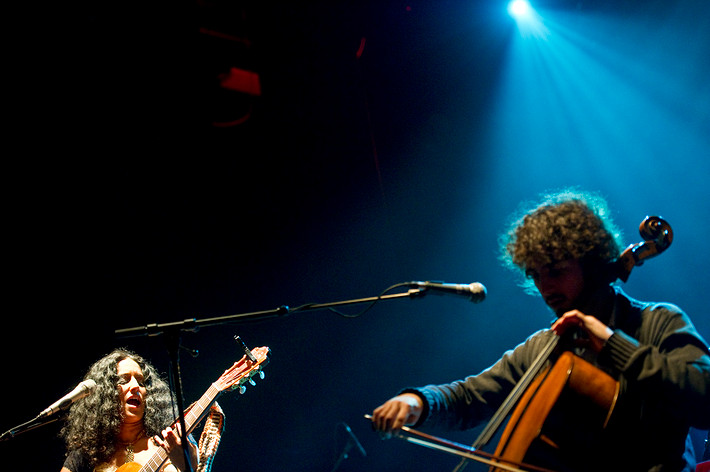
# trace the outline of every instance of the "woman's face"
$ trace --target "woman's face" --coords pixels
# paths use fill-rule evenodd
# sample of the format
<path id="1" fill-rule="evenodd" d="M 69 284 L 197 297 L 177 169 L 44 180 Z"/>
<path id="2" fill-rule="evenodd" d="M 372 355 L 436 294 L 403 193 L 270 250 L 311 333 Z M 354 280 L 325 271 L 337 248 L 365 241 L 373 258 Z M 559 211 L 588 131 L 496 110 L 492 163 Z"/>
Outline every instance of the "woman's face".
<path id="1" fill-rule="evenodd" d="M 143 373 L 138 363 L 131 359 L 127 358 L 120 361 L 117 365 L 117 373 L 119 378 L 118 385 L 122 411 L 125 423 L 134 423 L 142 420 L 145 410 L 145 398 L 147 390 L 145 386 Z"/>

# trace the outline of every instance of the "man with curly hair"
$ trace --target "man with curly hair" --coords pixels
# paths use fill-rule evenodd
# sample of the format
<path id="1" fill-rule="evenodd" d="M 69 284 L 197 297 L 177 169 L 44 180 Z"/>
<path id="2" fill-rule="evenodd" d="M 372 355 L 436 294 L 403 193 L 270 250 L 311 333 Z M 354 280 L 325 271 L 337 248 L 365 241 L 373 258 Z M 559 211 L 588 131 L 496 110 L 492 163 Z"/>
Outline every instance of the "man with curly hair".
<path id="1" fill-rule="evenodd" d="M 179 428 L 170 428 L 174 418 L 170 389 L 153 366 L 140 356 L 127 350 L 117 349 L 94 363 L 84 378 L 97 382 L 93 394 L 71 406 L 66 424 L 60 433 L 66 441 L 68 453 L 61 472 L 113 472 L 126 463 L 145 464 L 161 446 L 169 453 L 168 460 L 159 470 L 163 472 L 181 472 L 186 470 Z M 197 450 L 190 436 L 189 449 L 193 471 L 197 463 Z"/>
<path id="2" fill-rule="evenodd" d="M 547 361 L 552 366 L 566 351 L 590 363 L 594 378 L 608 377 L 618 390 L 607 418 L 596 424 L 588 399 L 571 391 L 562 394 L 545 420 L 539 440 L 534 440 L 525 453 L 525 462 L 559 471 L 694 471 L 695 461 L 689 428 L 710 429 L 710 350 L 685 313 L 674 304 L 643 302 L 633 299 L 612 283 L 618 278 L 619 232 L 612 223 L 605 201 L 597 195 L 566 190 L 545 197 L 515 221 L 501 239 L 502 259 L 505 265 L 523 274 L 525 291 L 539 293 L 557 318 L 550 329 L 537 331 L 483 372 L 447 384 L 405 389 L 373 411 L 373 427 L 387 438 L 405 425 L 418 427 L 441 426 L 448 429 L 467 430 L 483 424 L 492 417 L 540 353 L 548 346 L 557 346 Z"/>

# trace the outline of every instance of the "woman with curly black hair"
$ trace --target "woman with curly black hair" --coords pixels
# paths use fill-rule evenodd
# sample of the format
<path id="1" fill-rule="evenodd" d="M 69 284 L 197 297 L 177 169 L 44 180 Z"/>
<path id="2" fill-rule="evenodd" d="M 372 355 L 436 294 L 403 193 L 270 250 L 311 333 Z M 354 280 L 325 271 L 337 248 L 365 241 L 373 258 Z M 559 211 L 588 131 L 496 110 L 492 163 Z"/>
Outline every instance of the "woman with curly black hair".
<path id="1" fill-rule="evenodd" d="M 618 277 L 619 233 L 610 219 L 606 202 L 597 195 L 567 190 L 546 196 L 514 219 L 510 229 L 501 238 L 502 261 L 523 276 L 524 290 L 540 295 L 556 317 L 551 328 L 534 333 L 483 372 L 448 384 L 406 389 L 373 411 L 373 427 L 387 437 L 405 425 L 443 427 L 462 430 L 471 429 L 489 420 L 542 352 L 550 346 L 558 346 L 547 358 L 548 365 L 555 365 L 558 360 L 580 359 L 591 365 L 586 381 L 561 393 L 526 452 L 523 461 L 555 471 L 616 471 L 691 472 L 696 467 L 689 428 L 710 429 L 710 350 L 685 313 L 678 307 L 669 303 L 642 302 L 631 298 L 613 283 Z M 602 418 L 595 417 L 597 407 L 587 402 L 598 390 L 597 381 L 608 378 L 612 391 Z"/>
<path id="2" fill-rule="evenodd" d="M 178 428 L 170 428 L 174 418 L 170 389 L 153 366 L 140 356 L 127 350 L 117 349 L 94 363 L 84 378 L 93 380 L 97 383 L 93 393 L 83 400 L 72 405 L 66 423 L 60 434 L 66 441 L 68 453 L 61 472 L 113 472 L 126 463 L 145 464 L 160 447 L 168 451 L 169 458 L 159 471 L 185 471 L 185 461 Z M 197 461 L 196 446 L 190 441 L 189 448 L 193 470 Z"/>

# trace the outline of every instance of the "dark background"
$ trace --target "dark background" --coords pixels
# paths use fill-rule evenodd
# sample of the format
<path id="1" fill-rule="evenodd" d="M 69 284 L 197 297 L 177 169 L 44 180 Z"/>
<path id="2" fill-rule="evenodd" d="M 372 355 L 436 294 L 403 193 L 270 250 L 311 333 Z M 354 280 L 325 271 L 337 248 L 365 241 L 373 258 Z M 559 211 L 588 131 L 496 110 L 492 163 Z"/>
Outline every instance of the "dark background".
<path id="1" fill-rule="evenodd" d="M 213 471 L 332 470 L 347 441 L 343 423 L 349 425 L 368 455 L 353 451 L 339 470 L 451 470 L 458 459 L 397 440 L 382 442 L 362 417 L 404 386 L 446 382 L 481 370 L 551 319 L 539 298 L 526 296 L 497 261 L 497 239 L 518 203 L 546 190 L 572 185 L 604 194 L 628 244 L 639 242 L 637 226 L 647 214 L 660 214 L 670 222 L 676 235 L 669 251 L 635 270 L 625 288 L 635 298 L 672 301 L 685 308 L 706 340 L 710 335 L 710 319 L 704 301 L 708 283 L 710 104 L 710 18 L 704 1 L 538 1 L 549 37 L 524 37 L 500 1 L 253 2 L 223 1 L 191 3 L 31 5 L 8 17 L 13 26 L 6 66 L 3 193 L 5 248 L 5 309 L 2 432 L 29 419 L 78 384 L 90 364 L 119 345 L 138 351 L 167 374 L 170 365 L 162 337 L 116 338 L 114 330 L 193 318 L 200 319 L 374 296 L 393 284 L 410 280 L 481 281 L 489 289 L 486 301 L 478 305 L 451 296 L 383 301 L 359 317 L 346 318 L 326 310 L 293 313 L 284 317 L 207 327 L 182 336 L 183 345 L 201 352 L 195 359 L 182 351 L 180 361 L 186 401 L 194 401 L 241 355 L 232 337 L 239 334 L 250 347 L 269 346 L 273 353 L 264 378 L 242 396 L 232 392 L 220 398 L 228 424 Z M 15 470 L 60 470 L 64 452 L 57 423 L 20 435 L 0 447 Z M 232 66 L 259 74 L 261 95 L 221 89 L 217 78 Z M 478 434 L 435 431 L 442 436 L 469 444 Z M 693 431 L 700 447 L 706 431 Z M 341 308 L 350 315 L 364 305 Z"/>

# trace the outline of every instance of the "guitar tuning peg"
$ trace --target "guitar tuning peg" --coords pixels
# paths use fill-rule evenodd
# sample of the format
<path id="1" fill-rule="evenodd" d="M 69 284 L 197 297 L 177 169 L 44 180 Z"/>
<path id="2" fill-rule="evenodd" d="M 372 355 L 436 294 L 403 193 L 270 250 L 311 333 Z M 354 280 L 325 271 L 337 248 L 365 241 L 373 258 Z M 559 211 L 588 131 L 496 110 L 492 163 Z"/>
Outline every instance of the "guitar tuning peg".
<path id="1" fill-rule="evenodd" d="M 262 378 L 262 381 L 265 377 L 264 371 L 263 370 L 259 370 L 258 374 L 261 380 Z"/>
<path id="2" fill-rule="evenodd" d="M 243 385 L 239 385 L 238 389 L 240 394 L 244 394 L 246 391 L 246 387 Z"/>
<path id="3" fill-rule="evenodd" d="M 256 384 L 256 383 L 250 376 L 248 380 L 248 381 L 251 385 L 255 386 Z"/>

